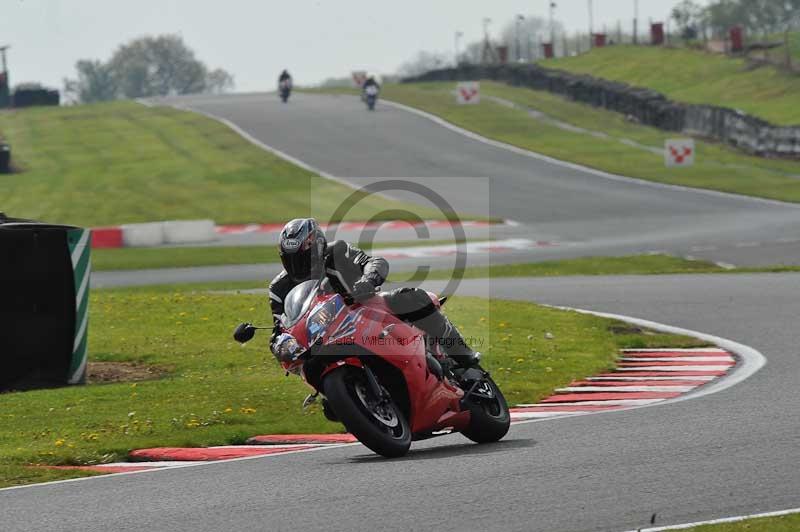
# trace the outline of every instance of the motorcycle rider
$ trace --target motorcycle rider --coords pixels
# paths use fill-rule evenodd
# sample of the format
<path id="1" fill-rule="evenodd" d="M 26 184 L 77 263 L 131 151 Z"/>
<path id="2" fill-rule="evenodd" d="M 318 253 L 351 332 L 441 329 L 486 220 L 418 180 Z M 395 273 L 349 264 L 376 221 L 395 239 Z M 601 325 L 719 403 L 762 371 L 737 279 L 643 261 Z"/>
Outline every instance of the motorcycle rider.
<path id="1" fill-rule="evenodd" d="M 284 81 L 288 81 L 288 82 L 291 87 L 292 82 L 292 78 L 287 69 L 284 69 L 281 73 L 278 79 L 278 81 L 279 87 Z"/>
<path id="2" fill-rule="evenodd" d="M 269 288 L 269 298 L 274 321 L 273 341 L 281 333 L 280 318 L 284 311 L 284 300 L 291 289 L 303 281 L 321 278 L 324 272 L 332 288 L 337 292 L 359 302 L 375 296 L 388 275 L 389 263 L 383 258 L 370 256 L 351 244 L 338 240 L 328 243 L 322 230 L 313 218 L 293 219 L 284 226 L 279 239 L 279 252 L 284 270 L 273 279 Z M 418 288 L 401 288 L 382 295 L 393 313 L 427 333 L 430 342 L 438 342 L 446 354 L 460 366 L 465 368 L 477 365 L 481 355 L 469 347 L 455 326 L 434 305 L 427 292 Z"/>
<path id="3" fill-rule="evenodd" d="M 378 83 L 374 74 L 369 74 L 365 80 L 362 85 L 362 94 L 366 94 L 366 89 L 371 86 L 374 86 L 380 92 L 380 84 Z"/>

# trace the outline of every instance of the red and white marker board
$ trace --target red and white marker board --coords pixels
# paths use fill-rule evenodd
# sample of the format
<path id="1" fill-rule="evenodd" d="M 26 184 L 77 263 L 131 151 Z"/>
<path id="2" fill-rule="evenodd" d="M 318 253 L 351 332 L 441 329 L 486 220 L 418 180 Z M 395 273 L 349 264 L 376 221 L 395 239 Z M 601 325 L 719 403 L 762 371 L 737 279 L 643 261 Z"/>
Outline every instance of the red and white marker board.
<path id="1" fill-rule="evenodd" d="M 665 165 L 668 167 L 690 166 L 694 164 L 695 156 L 695 143 L 693 139 L 667 139 L 665 143 Z"/>
<path id="2" fill-rule="evenodd" d="M 479 82 L 461 82 L 457 84 L 456 91 L 456 100 L 458 104 L 478 104 L 480 101 L 480 89 Z"/>
<path id="3" fill-rule="evenodd" d="M 361 88 L 367 76 L 367 71 L 351 71 L 351 76 L 353 83 L 354 88 Z"/>

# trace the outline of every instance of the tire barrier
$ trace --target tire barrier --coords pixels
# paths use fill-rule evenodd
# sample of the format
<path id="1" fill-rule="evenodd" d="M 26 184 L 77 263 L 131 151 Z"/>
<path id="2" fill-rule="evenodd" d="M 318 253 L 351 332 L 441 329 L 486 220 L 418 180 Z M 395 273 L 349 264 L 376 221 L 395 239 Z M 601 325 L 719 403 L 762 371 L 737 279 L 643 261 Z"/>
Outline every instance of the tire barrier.
<path id="1" fill-rule="evenodd" d="M 0 308 L 0 342 L 0 391 L 25 389 L 83 383 L 86 375 L 90 262 L 90 230 L 76 227 L 50 224 L 10 218 L 0 214 L 0 253 L 4 258 L 0 280 L 0 293 L 4 294 Z"/>
<path id="2" fill-rule="evenodd" d="M 54 90 L 43 88 L 17 88 L 14 92 L 12 100 L 15 108 L 35 106 L 58 106 L 60 103 L 60 94 L 58 90 Z"/>
<path id="3" fill-rule="evenodd" d="M 800 126 L 776 126 L 766 121 L 737 110 L 715 106 L 686 104 L 668 100 L 663 94 L 646 88 L 632 87 L 626 84 L 542 67 L 537 65 L 464 65 L 457 67 L 430 71 L 419 76 L 403 79 L 403 82 L 458 81 L 488 79 L 558 94 L 575 101 L 622 113 L 640 123 L 661 129 L 720 141 L 751 154 L 764 157 L 800 157 Z"/>
<path id="4" fill-rule="evenodd" d="M 152 247 L 159 246 L 164 244 L 164 226 L 163 222 L 154 222 L 152 223 L 142 223 L 121 225 L 121 229 L 123 242 L 123 247 Z"/>
<path id="5" fill-rule="evenodd" d="M 11 147 L 6 143 L 0 140 L 0 173 L 10 173 L 11 169 L 10 165 L 11 157 Z"/>

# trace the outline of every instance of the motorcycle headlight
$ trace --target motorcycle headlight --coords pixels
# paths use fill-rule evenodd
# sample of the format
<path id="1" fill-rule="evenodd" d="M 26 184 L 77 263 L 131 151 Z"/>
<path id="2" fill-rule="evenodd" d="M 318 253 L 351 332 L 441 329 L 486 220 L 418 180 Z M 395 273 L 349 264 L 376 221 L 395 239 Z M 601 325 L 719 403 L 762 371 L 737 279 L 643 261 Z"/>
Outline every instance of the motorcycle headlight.
<path id="1" fill-rule="evenodd" d="M 308 344 L 310 346 L 317 342 L 325 333 L 328 327 L 334 320 L 344 305 L 343 299 L 339 295 L 319 305 L 312 311 L 307 320 Z"/>
<path id="2" fill-rule="evenodd" d="M 292 362 L 304 352 L 304 350 L 295 337 L 288 333 L 284 333 L 277 337 L 272 347 L 273 353 L 278 359 L 280 362 L 287 363 Z"/>

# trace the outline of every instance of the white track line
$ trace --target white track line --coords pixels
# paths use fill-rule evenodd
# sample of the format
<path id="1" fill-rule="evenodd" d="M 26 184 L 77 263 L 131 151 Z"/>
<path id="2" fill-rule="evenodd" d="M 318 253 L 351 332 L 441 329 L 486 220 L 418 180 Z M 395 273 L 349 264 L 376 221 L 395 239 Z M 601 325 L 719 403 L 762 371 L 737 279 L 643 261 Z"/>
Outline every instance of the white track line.
<path id="1" fill-rule="evenodd" d="M 205 461 L 158 461 L 136 462 L 118 462 L 112 463 L 81 466 L 74 466 L 77 467 L 95 467 L 99 468 L 122 467 L 130 468 L 131 467 L 150 467 L 154 468 L 165 467 L 171 467 L 187 465 L 198 465 L 203 463 Z"/>
<path id="2" fill-rule="evenodd" d="M 592 412 L 578 411 L 560 411 L 558 412 L 515 412 L 517 413 L 512 412 L 511 417 L 512 421 L 553 418 L 590 413 Z"/>
<path id="3" fill-rule="evenodd" d="M 694 381 L 707 382 L 719 378 L 716 376 L 666 376 L 644 377 L 632 377 L 621 375 L 618 377 L 588 377 L 583 380 L 592 381 L 629 381 L 633 382 L 638 381 Z"/>
<path id="4" fill-rule="evenodd" d="M 662 361 L 679 362 L 735 362 L 735 358 L 728 356 L 729 357 L 721 356 L 708 357 L 698 356 L 689 356 L 685 357 L 625 357 L 620 360 L 624 362 L 658 362 Z"/>
<path id="5" fill-rule="evenodd" d="M 654 385 L 646 386 L 622 386 L 609 385 L 605 386 L 583 386 L 569 387 L 556 389 L 556 392 L 645 392 L 687 392 L 697 387 L 697 385 L 693 386 L 658 386 Z"/>
<path id="6" fill-rule="evenodd" d="M 180 110 L 197 113 L 219 122 L 225 125 L 241 136 L 246 140 L 260 148 L 301 168 L 325 178 L 333 180 L 345 185 L 351 188 L 355 188 L 353 184 L 326 172 L 290 155 L 261 141 L 249 133 L 233 122 L 225 118 L 209 112 L 178 103 L 166 105 Z"/>
<path id="7" fill-rule="evenodd" d="M 295 448 L 299 447 L 301 448 L 310 446 L 327 445 L 337 445 L 339 444 L 325 443 L 294 443 L 290 444 L 272 443 L 267 444 L 254 444 L 232 445 L 216 446 L 206 447 L 209 449 L 257 449 L 284 448 Z"/>
<path id="8" fill-rule="evenodd" d="M 557 408 L 565 406 L 579 406 L 583 405 L 600 406 L 622 406 L 647 405 L 663 401 L 666 399 L 622 399 L 618 400 L 604 400 L 600 401 L 596 400 L 590 401 L 566 402 L 555 402 L 531 404 L 517 405 L 520 407 L 536 407 Z"/>
<path id="9" fill-rule="evenodd" d="M 649 372 L 671 372 L 694 371 L 723 371 L 731 368 L 734 366 L 715 366 L 693 365 L 671 366 L 649 366 L 643 365 L 641 366 L 635 366 L 617 367 L 615 371 L 629 371 L 638 372 L 642 371 Z"/>
<path id="10" fill-rule="evenodd" d="M 476 254 L 495 253 L 497 248 L 507 248 L 511 251 L 522 251 L 544 247 L 554 247 L 563 243 L 549 242 L 545 245 L 538 241 L 529 239 L 515 238 L 514 239 L 468 242 L 463 246 L 458 246 L 454 244 L 447 244 L 432 246 L 396 247 L 380 248 L 381 256 L 389 258 L 403 256 L 401 257 L 420 258 L 443 255 L 447 253 L 456 254 L 461 248 L 467 252 Z"/>
<path id="11" fill-rule="evenodd" d="M 653 348 L 623 349 L 622 353 L 694 353 L 701 352 L 727 354 L 728 351 L 714 347 L 703 347 L 701 348 L 687 348 L 675 349 Z"/>
<path id="12" fill-rule="evenodd" d="M 755 514 L 746 515 L 716 519 L 712 520 L 694 522 L 675 525 L 670 525 L 648 528 L 641 528 L 626 532 L 658 532 L 674 530 L 688 529 L 705 525 L 712 525 L 737 522 L 753 519 L 785 516 L 800 513 L 800 508 L 794 508 L 785 510 Z"/>
<path id="13" fill-rule="evenodd" d="M 554 307 L 591 315 L 619 320 L 642 327 L 662 332 L 686 336 L 691 336 L 713 344 L 737 356 L 740 361 L 738 365 L 728 368 L 729 372 L 725 375 L 691 392 L 681 396 L 663 401 L 662 404 L 669 404 L 697 398 L 716 393 L 736 385 L 758 372 L 767 362 L 766 358 L 758 351 L 746 345 L 724 338 L 683 328 L 618 314 L 601 312 L 562 306 L 552 306 Z M 715 367 L 717 371 L 721 367 Z"/>

